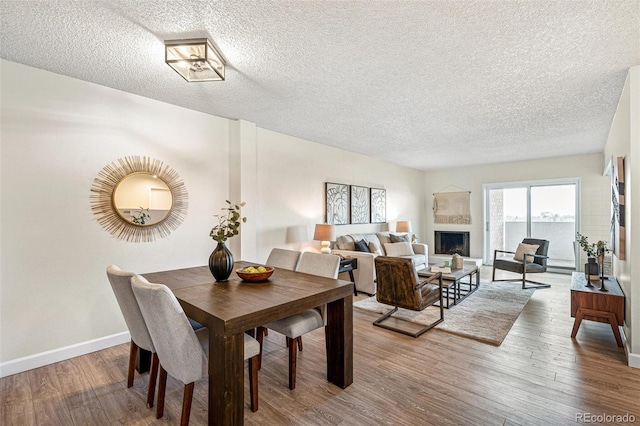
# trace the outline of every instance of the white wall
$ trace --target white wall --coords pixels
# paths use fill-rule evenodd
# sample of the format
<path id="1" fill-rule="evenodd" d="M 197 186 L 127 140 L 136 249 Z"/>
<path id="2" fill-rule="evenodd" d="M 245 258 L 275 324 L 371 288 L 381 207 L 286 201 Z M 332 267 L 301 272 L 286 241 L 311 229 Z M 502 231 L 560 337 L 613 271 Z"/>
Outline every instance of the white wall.
<path id="1" fill-rule="evenodd" d="M 423 189 L 423 172 L 258 128 L 253 123 L 223 119 L 2 60 L 0 230 L 2 238 L 0 245 L 0 366 L 2 375 L 16 362 L 51 351 L 88 342 L 127 331 L 104 271 L 111 262 L 131 271 L 144 272 L 206 264 L 215 243 L 208 234 L 226 200 L 248 202 L 242 213 L 249 218 L 240 235 L 229 242 L 236 257 L 263 262 L 272 247 L 288 247 L 317 250 L 320 242 L 311 241 L 314 224 L 324 222 L 324 181 L 387 188 L 388 219 L 410 219 L 419 232 Z M 134 155 L 149 156 L 165 162 L 180 174 L 189 194 L 189 209 L 184 223 L 167 238 L 150 243 L 126 243 L 111 236 L 96 222 L 90 208 L 90 189 L 97 172 L 116 159 Z M 339 227 L 339 234 L 381 229 L 381 225 L 356 225 Z M 301 226 L 309 231 L 307 239 L 291 243 L 291 230 Z"/>
<path id="2" fill-rule="evenodd" d="M 630 68 L 612 124 L 605 148 L 605 160 L 618 157 L 625 157 L 625 184 L 626 192 L 625 197 L 626 219 L 625 233 L 626 245 L 626 260 L 621 260 L 614 256 L 613 261 L 614 273 L 620 284 L 626 297 L 625 330 L 628 348 L 631 353 L 630 363 L 640 368 L 640 313 L 638 307 L 640 303 L 640 263 L 637 255 L 640 251 L 640 239 L 632 237 L 632 229 L 640 229 L 640 209 L 633 209 L 633 202 L 640 199 L 640 185 L 632 185 L 636 174 L 640 173 L 640 65 Z"/>
<path id="3" fill-rule="evenodd" d="M 414 232 L 418 233 L 420 228 L 424 175 L 422 171 L 398 166 L 376 159 L 267 130 L 257 128 L 257 148 L 258 166 L 256 170 L 258 190 L 257 198 L 260 211 L 257 239 L 257 261 L 265 261 L 272 247 L 319 251 L 320 242 L 312 240 L 315 224 L 325 222 L 325 182 L 330 182 L 386 189 L 387 205 L 387 220 L 390 224 L 391 230 L 395 230 L 395 221 L 406 219 L 412 222 Z M 336 225 L 336 235 L 352 233 L 371 232 L 386 229 L 386 225 L 378 224 Z"/>
<path id="4" fill-rule="evenodd" d="M 592 239 L 609 240 L 610 208 L 610 185 L 609 178 L 603 175 L 603 158 L 601 154 L 586 155 L 519 162 L 506 163 L 430 171 L 425 175 L 426 211 L 425 233 L 422 237 L 430 247 L 430 252 L 433 253 L 433 231 L 470 231 L 470 257 L 482 258 L 484 237 L 482 184 L 487 184 L 565 178 L 580 178 L 581 186 L 580 200 L 581 218 L 581 231 Z M 472 223 L 468 225 L 435 224 L 433 220 L 433 193 L 466 190 L 471 191 L 471 209 Z"/>
<path id="5" fill-rule="evenodd" d="M 228 195 L 228 120 L 204 114 L 2 60 L 1 159 L 1 208 L 0 343 L 0 362 L 6 361 L 115 334 L 127 330 L 105 274 L 105 267 L 112 262 L 125 269 L 142 272 L 205 264 L 215 244 L 208 236 L 214 217 Z M 180 174 L 189 194 L 189 209 L 184 223 L 167 238 L 151 243 L 127 243 L 113 237 L 97 223 L 90 209 L 90 189 L 94 178 L 103 167 L 116 159 L 133 155 L 149 156 L 165 162 Z"/>

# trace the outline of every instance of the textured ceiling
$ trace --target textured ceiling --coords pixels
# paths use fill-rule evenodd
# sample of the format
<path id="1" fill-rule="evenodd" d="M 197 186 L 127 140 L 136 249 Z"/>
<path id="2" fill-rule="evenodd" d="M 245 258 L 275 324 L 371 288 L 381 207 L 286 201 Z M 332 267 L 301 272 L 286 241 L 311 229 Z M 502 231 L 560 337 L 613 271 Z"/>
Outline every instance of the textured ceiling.
<path id="1" fill-rule="evenodd" d="M 1 58 L 223 117 L 248 120 L 268 129 L 420 169 L 427 169 L 602 152 L 628 68 L 640 64 L 640 1 L 250 1 L 143 0 L 67 1 L 1 1 L 0 54 Z M 187 83 L 164 63 L 164 40 L 207 36 L 218 46 L 228 63 L 226 82 Z"/>

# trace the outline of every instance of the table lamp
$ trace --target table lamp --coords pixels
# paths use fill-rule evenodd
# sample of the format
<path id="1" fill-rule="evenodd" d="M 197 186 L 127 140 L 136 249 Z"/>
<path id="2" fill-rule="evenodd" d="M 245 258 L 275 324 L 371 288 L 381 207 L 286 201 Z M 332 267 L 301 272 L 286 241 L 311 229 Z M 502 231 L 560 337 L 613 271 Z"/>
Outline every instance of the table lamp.
<path id="1" fill-rule="evenodd" d="M 322 245 L 321 253 L 326 254 L 331 254 L 330 243 L 331 241 L 335 241 L 335 226 L 330 224 L 316 224 L 315 229 L 314 236 L 314 240 L 321 241 L 321 247 Z"/>
<path id="2" fill-rule="evenodd" d="M 396 228 L 396 232 L 401 232 L 408 233 L 412 232 L 411 223 L 410 221 L 397 221 Z"/>

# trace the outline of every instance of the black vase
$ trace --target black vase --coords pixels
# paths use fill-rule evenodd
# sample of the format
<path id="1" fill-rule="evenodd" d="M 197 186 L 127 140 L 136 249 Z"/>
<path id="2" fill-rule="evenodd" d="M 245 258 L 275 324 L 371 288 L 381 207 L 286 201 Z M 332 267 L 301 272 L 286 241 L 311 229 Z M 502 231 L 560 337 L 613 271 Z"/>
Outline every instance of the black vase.
<path id="1" fill-rule="evenodd" d="M 597 262 L 596 264 L 596 259 L 592 257 L 588 257 L 588 263 L 585 264 L 585 275 L 587 282 L 591 279 L 589 278 L 595 277 L 592 279 L 598 279 L 599 277 L 599 266 Z"/>
<path id="2" fill-rule="evenodd" d="M 233 270 L 234 262 L 233 254 L 231 253 L 223 242 L 219 242 L 209 258 L 209 268 L 216 281 L 221 282 L 227 281 Z"/>

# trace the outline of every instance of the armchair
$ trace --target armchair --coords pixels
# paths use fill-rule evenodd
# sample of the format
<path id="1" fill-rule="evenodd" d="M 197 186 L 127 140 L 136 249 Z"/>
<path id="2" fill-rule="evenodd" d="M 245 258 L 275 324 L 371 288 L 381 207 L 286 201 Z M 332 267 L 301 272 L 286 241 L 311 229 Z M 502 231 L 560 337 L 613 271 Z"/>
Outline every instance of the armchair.
<path id="1" fill-rule="evenodd" d="M 378 302 L 394 306 L 394 308 L 375 321 L 373 325 L 401 333 L 415 338 L 444 321 L 442 290 L 443 286 L 441 273 L 437 273 L 426 279 L 421 279 L 418 275 L 413 261 L 408 258 L 399 258 L 380 256 L 375 259 L 378 290 L 376 296 Z M 440 317 L 432 323 L 415 332 L 408 331 L 388 325 L 383 322 L 400 308 L 421 311 L 439 301 Z"/>
<path id="2" fill-rule="evenodd" d="M 513 279 L 505 279 L 495 280 L 496 269 L 503 270 L 519 274 L 521 273 L 522 289 L 533 288 L 549 288 L 550 285 L 527 279 L 527 274 L 532 273 L 539 273 L 546 272 L 547 266 L 549 240 L 525 238 L 519 246 L 516 252 L 500 250 L 494 250 L 494 256 L 492 276 L 492 281 L 516 281 Z M 505 257 L 498 258 L 498 253 L 513 254 L 513 258 Z M 530 286 L 525 285 L 530 282 Z"/>

